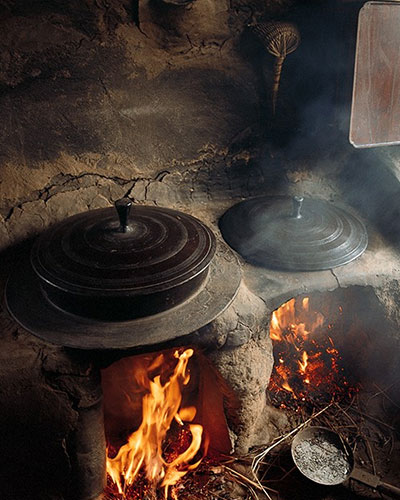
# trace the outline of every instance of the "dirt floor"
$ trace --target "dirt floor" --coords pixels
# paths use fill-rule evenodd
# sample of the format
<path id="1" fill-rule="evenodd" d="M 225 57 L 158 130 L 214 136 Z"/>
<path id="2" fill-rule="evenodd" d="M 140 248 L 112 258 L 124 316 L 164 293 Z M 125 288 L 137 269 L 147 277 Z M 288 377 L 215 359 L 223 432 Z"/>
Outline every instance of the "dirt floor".
<path id="1" fill-rule="evenodd" d="M 398 381 L 385 388 L 375 383 L 363 388 L 349 402 L 333 403 L 320 415 L 312 420 L 308 425 L 328 427 L 341 435 L 351 448 L 356 466 L 370 473 L 378 476 L 385 482 L 400 488 L 400 395 L 398 389 Z M 280 445 L 273 449 L 263 458 L 257 477 L 272 500 L 348 500 L 360 498 L 379 499 L 400 498 L 394 494 L 386 494 L 351 479 L 338 486 L 324 486 L 316 484 L 303 476 L 297 469 L 291 456 L 290 448 L 293 436 L 290 436 Z M 223 494 L 211 498 L 252 499 L 264 500 L 269 497 L 256 486 L 237 476 L 235 480 L 242 483 L 241 488 L 248 491 L 239 492 L 237 486 L 233 487 L 227 496 Z M 231 469 L 235 469 L 244 477 L 256 482 L 252 470 L 251 463 L 257 455 L 264 450 L 254 450 L 247 460 L 240 460 L 230 465 Z M 287 434 L 301 425 L 311 415 L 295 413 L 289 416 L 293 427 Z M 313 415 L 323 408 L 314 408 Z"/>
<path id="2" fill-rule="evenodd" d="M 287 415 L 291 425 L 274 442 L 267 444 L 262 448 L 251 450 L 248 456 L 239 458 L 234 456 L 206 457 L 196 470 L 189 473 L 174 487 L 169 491 L 168 499 L 177 500 L 334 500 L 377 499 L 384 500 L 400 497 L 393 494 L 389 495 L 350 479 L 337 486 L 323 486 L 315 483 L 305 477 L 297 470 L 291 455 L 291 444 L 294 436 L 302 429 L 308 426 L 322 426 L 339 433 L 344 442 L 348 444 L 354 456 L 355 465 L 369 473 L 377 475 L 385 482 L 400 488 L 400 393 L 398 389 L 400 377 L 388 385 L 384 383 L 385 377 L 382 373 L 382 380 L 367 383 L 349 400 L 309 403 L 301 409 L 294 410 L 282 409 Z M 126 496 L 126 500 L 161 500 L 165 498 L 163 489 L 149 490 L 144 482 L 140 485 L 135 485 L 134 493 Z M 105 496 L 105 500 L 119 500 L 124 498 L 111 490 Z M 266 455 L 261 459 L 256 475 L 254 471 L 256 458 L 262 453 Z"/>
<path id="3" fill-rule="evenodd" d="M 334 402 L 328 407 L 316 407 L 311 414 L 288 412 L 291 422 L 291 428 L 280 439 L 291 432 L 295 432 L 274 448 L 263 458 L 256 477 L 252 470 L 255 458 L 267 448 L 255 450 L 245 458 L 226 457 L 218 462 L 203 463 L 197 471 L 183 480 L 176 490 L 177 497 L 181 500 L 216 500 L 220 499 L 231 500 L 323 500 L 384 499 L 400 497 L 393 494 L 389 495 L 350 479 L 337 486 L 324 486 L 316 484 L 305 477 L 297 470 L 291 456 L 290 447 L 297 428 L 311 416 L 312 420 L 308 425 L 315 425 L 327 427 L 339 433 L 352 450 L 356 466 L 372 474 L 376 474 L 385 482 L 400 488 L 400 400 L 397 382 L 386 388 L 374 383 L 365 387 L 349 401 L 340 403 Z M 324 412 L 314 419 L 313 415 L 325 408 Z"/>

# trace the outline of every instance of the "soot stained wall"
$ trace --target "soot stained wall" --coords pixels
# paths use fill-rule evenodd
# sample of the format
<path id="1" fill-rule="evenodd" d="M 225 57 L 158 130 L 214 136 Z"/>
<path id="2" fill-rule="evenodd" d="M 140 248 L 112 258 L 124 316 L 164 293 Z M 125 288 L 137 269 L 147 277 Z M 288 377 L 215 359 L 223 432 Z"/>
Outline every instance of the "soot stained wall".
<path id="1" fill-rule="evenodd" d="M 74 213 L 108 205 L 125 194 L 130 194 L 136 202 L 155 203 L 198 213 L 197 207 L 220 197 L 247 195 L 260 183 L 260 176 L 249 168 L 257 144 L 247 139 L 260 128 L 258 79 L 254 68 L 241 53 L 240 42 L 244 26 L 256 16 L 262 16 L 267 7 L 278 13 L 290 1 L 198 0 L 184 9 L 163 5 L 161 1 L 101 0 L 73 0 L 69 2 L 38 0 L 33 2 L 0 0 L 0 141 L 0 248 L 9 250 L 0 265 L 0 289 L 19 255 L 14 244 L 33 236 L 52 223 Z M 41 342 L 16 324 L 0 304 L 0 383 L 1 423 L 0 498 L 7 500 L 60 500 L 71 496 L 73 469 L 71 444 L 79 426 L 79 415 L 100 398 L 96 367 L 60 347 Z M 229 341 L 236 345 L 249 329 L 234 318 Z M 262 392 L 252 396 L 263 406 Z"/>
<path id="2" fill-rule="evenodd" d="M 266 80 L 273 63 L 259 49 L 246 46 L 244 32 L 247 25 L 266 16 L 284 14 L 293 3 L 289 0 L 196 0 L 187 7 L 166 6 L 159 0 L 94 0 L 48 1 L 0 0 L 0 141 L 0 247 L 4 249 L 35 234 L 53 222 L 80 211 L 105 206 L 127 193 L 139 203 L 152 203 L 184 209 L 210 221 L 206 208 L 210 201 L 233 203 L 233 198 L 264 192 L 270 186 L 255 162 L 262 148 L 267 112 L 267 93 L 260 65 L 265 62 Z M 0 485 L 9 484 L 9 493 L 0 490 L 0 498 L 22 500 L 30 490 L 30 500 L 45 500 L 42 485 L 46 484 L 48 500 L 60 500 L 67 489 L 72 465 L 66 443 L 77 426 L 78 409 L 92 404 L 97 391 L 90 384 L 78 395 L 73 393 L 80 381 L 93 381 L 96 371 L 89 364 L 83 373 L 81 361 L 71 365 L 70 353 L 39 341 L 13 323 L 3 310 L 0 319 L 1 366 L 0 375 L 1 424 L 10 434 L 0 437 L 2 454 Z M 247 450 L 251 434 L 258 425 L 265 438 L 265 422 L 250 417 L 266 404 L 259 378 L 268 379 L 269 364 L 266 338 L 249 339 L 254 320 L 244 317 L 252 307 L 218 320 L 230 324 L 230 336 L 222 340 L 213 358 L 223 374 L 238 359 L 244 371 L 258 355 L 257 374 L 239 372 L 232 384 L 236 392 L 243 393 L 242 422 L 235 431 L 242 436 L 237 449 Z M 310 170 L 308 151 L 325 147 L 323 141 L 313 146 L 317 127 L 308 113 L 303 113 L 303 135 L 283 152 L 298 167 L 299 155 Z M 294 56 L 287 63 L 280 93 L 287 101 L 295 100 L 297 88 L 303 86 L 310 95 L 305 69 Z M 42 459 L 45 455 L 56 459 L 52 469 Z M 9 263 L 0 268 L 0 288 Z M 16 470 L 26 481 L 15 481 Z M 305 39 L 303 48 L 316 46 Z M 289 85 L 297 73 L 297 87 Z M 285 129 L 286 114 L 282 114 L 281 126 Z M 295 171 L 293 185 L 302 176 Z M 260 304 L 260 316 L 267 317 Z M 263 161 L 273 162 L 270 154 Z"/>
<path id="3" fill-rule="evenodd" d="M 115 199 L 129 192 L 138 202 L 157 202 L 161 205 L 186 205 L 197 199 L 205 201 L 211 197 L 248 194 L 249 186 L 243 179 L 259 175 L 247 169 L 255 144 L 247 139 L 258 134 L 260 127 L 260 84 L 254 67 L 244 55 L 241 46 L 242 33 L 247 24 L 269 12 L 280 13 L 290 1 L 198 0 L 185 7 L 164 4 L 161 0 L 94 0 L 63 2 L 55 0 L 28 2 L 2 0 L 0 4 L 0 28 L 2 35 L 0 50 L 0 138 L 2 145 L 0 156 L 0 239 L 2 248 L 38 232 L 54 221 L 76 212 L 109 205 Z"/>

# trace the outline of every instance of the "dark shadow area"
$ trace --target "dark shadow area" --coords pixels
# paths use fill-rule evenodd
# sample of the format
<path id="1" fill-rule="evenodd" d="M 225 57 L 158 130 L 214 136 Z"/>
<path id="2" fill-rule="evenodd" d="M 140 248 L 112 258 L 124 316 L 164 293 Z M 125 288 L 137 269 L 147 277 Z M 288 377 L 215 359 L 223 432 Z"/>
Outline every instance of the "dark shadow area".
<path id="1" fill-rule="evenodd" d="M 267 135 L 272 147 L 284 151 L 285 158 L 292 159 L 309 158 L 315 162 L 331 154 L 347 142 L 348 122 L 350 114 L 352 75 L 355 50 L 355 37 L 357 25 L 357 16 L 360 5 L 356 3 L 340 4 L 332 1 L 328 2 L 316 1 L 312 2 L 301 2 L 277 20 L 293 23 L 300 31 L 301 39 L 299 47 L 284 59 L 275 117 L 268 113 L 267 128 Z M 253 42 L 254 47 L 258 45 L 258 50 L 253 49 L 253 54 L 248 51 L 256 71 L 262 72 L 262 67 L 267 68 L 263 84 L 265 89 L 262 99 L 268 101 L 271 92 L 273 67 L 275 60 L 260 43 Z"/>
<path id="2" fill-rule="evenodd" d="M 349 203 L 358 209 L 364 218 L 373 222 L 377 229 L 390 243 L 398 245 L 400 241 L 400 196 L 399 177 L 395 163 L 395 158 L 400 148 L 393 146 L 389 148 L 379 148 L 359 150 L 354 150 L 344 167 L 339 178 L 342 192 Z"/>

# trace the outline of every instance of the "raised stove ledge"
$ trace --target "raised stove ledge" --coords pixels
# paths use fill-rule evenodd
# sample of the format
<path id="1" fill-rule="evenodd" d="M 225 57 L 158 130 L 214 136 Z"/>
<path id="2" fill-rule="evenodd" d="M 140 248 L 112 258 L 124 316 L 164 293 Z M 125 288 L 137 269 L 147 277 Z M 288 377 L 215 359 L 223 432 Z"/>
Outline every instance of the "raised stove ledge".
<path id="1" fill-rule="evenodd" d="M 356 285 L 378 287 L 384 284 L 389 280 L 400 280 L 400 253 L 395 247 L 391 245 L 375 230 L 371 226 L 367 227 L 369 235 L 369 243 L 367 249 L 363 255 L 349 264 L 325 271 L 303 272 L 294 272 L 274 271 L 243 263 L 243 279 L 248 288 L 257 296 L 261 298 L 271 311 L 275 309 L 285 301 L 297 295 L 310 293 L 314 291 L 331 291 L 337 288 Z"/>

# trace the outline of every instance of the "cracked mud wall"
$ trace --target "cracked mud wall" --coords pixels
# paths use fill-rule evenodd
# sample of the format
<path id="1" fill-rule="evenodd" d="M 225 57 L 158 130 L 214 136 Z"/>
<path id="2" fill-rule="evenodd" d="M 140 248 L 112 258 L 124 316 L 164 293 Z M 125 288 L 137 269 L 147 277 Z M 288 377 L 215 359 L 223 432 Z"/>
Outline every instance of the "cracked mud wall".
<path id="1" fill-rule="evenodd" d="M 337 61 L 333 35 L 328 6 L 342 3 L 338 0 L 195 0 L 186 6 L 177 6 L 158 0 L 34 0 L 0 0 L 0 250 L 36 234 L 53 222 L 86 209 L 108 206 L 119 197 L 129 193 L 137 203 L 158 204 L 196 213 L 211 201 L 232 200 L 272 191 L 270 175 L 286 176 L 285 182 L 312 195 L 318 183 L 318 195 L 333 197 L 337 189 L 334 180 L 343 168 L 343 160 L 332 145 L 338 139 L 330 128 L 324 135 L 315 133 L 326 115 L 321 110 L 326 84 L 331 92 L 335 86 Z M 273 156 L 265 139 L 269 119 L 268 102 L 274 60 L 249 33 L 248 25 L 266 18 L 290 16 L 299 24 L 303 43 L 285 62 L 280 91 L 280 109 L 275 126 L 278 137 L 291 136 L 292 144 Z M 313 106 L 315 95 L 323 93 L 321 106 Z M 334 160 L 326 156 L 333 147 Z M 304 116 L 301 124 L 296 113 Z"/>
<path id="2" fill-rule="evenodd" d="M 338 81 L 351 85 L 352 55 L 348 40 L 342 48 L 344 27 L 353 31 L 355 20 L 341 23 L 343 4 L 355 14 L 358 2 L 286 0 L 195 0 L 186 6 L 175 6 L 159 0 L 34 0 L 0 0 L 0 250 L 35 235 L 53 222 L 86 209 L 108 206 L 119 197 L 129 193 L 137 203 L 158 204 L 197 213 L 211 201 L 230 200 L 273 191 L 269 174 L 276 168 L 289 190 L 334 200 L 344 191 L 355 203 L 377 184 L 383 184 L 391 197 L 388 216 L 381 215 L 378 202 L 369 202 L 364 212 L 380 218 L 392 229 L 397 213 L 393 186 L 398 184 L 399 157 L 397 153 L 388 159 L 391 173 L 376 180 L 375 163 L 382 165 L 382 153 L 368 162 L 362 152 L 353 152 L 348 142 L 342 115 L 350 107 L 333 97 L 341 88 Z M 297 51 L 286 60 L 281 81 L 280 106 L 275 132 L 281 139 L 290 136 L 291 142 L 272 154 L 265 140 L 268 118 L 268 103 L 273 61 L 248 33 L 247 25 L 272 16 L 294 18 L 301 32 L 302 41 Z M 347 54 L 350 65 L 335 54 Z M 366 163 L 374 163 L 372 169 L 364 169 Z"/>
<path id="3" fill-rule="evenodd" d="M 243 34 L 247 25 L 268 13 L 278 14 L 294 3 L 288 0 L 196 0 L 185 8 L 165 5 L 160 0 L 37 0 L 0 0 L 0 249 L 14 249 L 13 245 L 37 234 L 50 224 L 78 212 L 108 206 L 118 198 L 128 194 L 138 203 L 157 204 L 187 211 L 214 224 L 219 202 L 226 208 L 238 198 L 265 192 L 269 181 L 257 167 L 265 121 L 265 93 L 260 80 L 260 69 L 244 50 Z M 24 500 L 27 496 L 16 490 L 19 486 L 30 492 L 29 500 L 63 500 L 72 468 L 66 443 L 78 426 L 77 405 L 89 404 L 83 396 L 72 393 L 80 380 L 93 380 L 89 372 L 80 373 L 85 363 L 72 364 L 68 353 L 37 340 L 0 315 L 0 395 L 2 428 L 9 431 L 0 438 L 3 461 L 0 467 L 0 498 L 6 500 Z M 249 418 L 265 405 L 265 394 L 260 388 L 260 380 L 266 383 L 271 365 L 269 340 L 265 337 L 248 340 L 252 318 L 244 318 L 232 328 L 224 350 L 215 351 L 214 361 L 243 398 L 242 421 L 250 425 L 264 437 L 268 422 Z M 302 178 L 296 166 L 289 181 L 294 185 L 310 186 L 321 196 L 321 186 Z M 326 180 L 326 164 L 316 177 L 323 180 L 327 198 L 334 190 Z M 252 363 L 253 371 L 226 373 L 236 361 L 244 367 Z M 237 450 L 246 450 L 250 444 L 250 436 L 243 432 Z M 259 296 L 275 294 L 273 280 L 267 291 L 264 284 Z M 330 274 L 330 286 L 336 287 L 338 277 Z M 85 389 L 89 396 L 96 395 L 96 388 L 90 386 Z M 7 270 L 3 261 L 0 270 L 0 283 Z M 10 494 L 1 489 L 10 479 Z M 264 276 L 256 269 L 258 283 Z M 287 283 L 280 275 L 275 283 Z M 31 487 L 39 482 L 37 494 Z M 20 472 L 25 481 L 17 480 Z M 269 413 L 270 424 L 275 422 Z"/>
<path id="4" fill-rule="evenodd" d="M 129 194 L 139 203 L 150 203 L 179 208 L 218 199 L 255 193 L 263 179 L 257 169 L 249 168 L 258 145 L 248 139 L 261 128 L 259 82 L 255 69 L 241 49 L 241 38 L 246 25 L 267 11 L 276 12 L 289 5 L 290 1 L 197 0 L 185 7 L 164 4 L 161 0 L 94 0 L 63 2 L 56 0 L 40 0 L 33 2 L 0 0 L 0 29 L 2 36 L 0 47 L 0 135 L 0 241 L 3 248 L 39 232 L 53 222 L 83 210 L 107 206 L 118 197 Z"/>
<path id="5" fill-rule="evenodd" d="M 175 207 L 195 214 L 208 221 L 216 215 L 207 211 L 207 203 L 253 194 L 262 189 L 263 178 L 252 162 L 258 150 L 261 96 L 257 72 L 241 51 L 241 37 L 245 26 L 268 8 L 276 12 L 290 4 L 290 0 L 196 0 L 187 7 L 166 6 L 161 0 L 37 0 L 33 2 L 0 0 L 0 250 L 7 250 L 0 266 L 0 287 L 2 291 L 9 270 L 27 248 L 16 245 L 37 234 L 52 223 L 78 212 L 106 206 L 128 193 L 137 202 Z M 0 438 L 0 498 L 6 500 L 62 500 L 67 497 L 74 469 L 70 449 L 79 426 L 80 413 L 93 404 L 97 395 L 96 370 L 83 360 L 71 359 L 71 353 L 38 340 L 11 321 L 1 304 L 0 317 L 0 395 L 2 432 Z"/>

